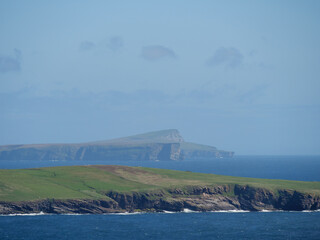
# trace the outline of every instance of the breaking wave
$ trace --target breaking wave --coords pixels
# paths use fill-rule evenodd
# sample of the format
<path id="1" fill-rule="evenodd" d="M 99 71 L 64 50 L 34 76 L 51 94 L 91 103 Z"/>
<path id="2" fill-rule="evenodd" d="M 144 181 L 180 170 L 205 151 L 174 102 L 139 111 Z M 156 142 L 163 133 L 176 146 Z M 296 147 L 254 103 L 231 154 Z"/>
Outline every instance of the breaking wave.
<path id="1" fill-rule="evenodd" d="M 23 213 L 19 214 L 21 213 L 14 214 L 2 215 L 5 216 L 35 216 L 46 215 L 50 215 L 46 213 L 45 213 L 41 211 L 42 212 L 36 213 Z"/>
<path id="2" fill-rule="evenodd" d="M 216 213 L 246 213 L 251 211 L 243 210 L 218 210 L 216 211 L 211 211 L 209 212 Z"/>

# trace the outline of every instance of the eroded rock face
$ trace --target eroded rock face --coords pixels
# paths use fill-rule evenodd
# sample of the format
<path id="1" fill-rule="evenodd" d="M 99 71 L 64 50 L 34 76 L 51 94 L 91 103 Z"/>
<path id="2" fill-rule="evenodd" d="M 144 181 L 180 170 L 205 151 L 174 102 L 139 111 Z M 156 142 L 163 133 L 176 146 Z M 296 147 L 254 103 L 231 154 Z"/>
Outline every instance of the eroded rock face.
<path id="1" fill-rule="evenodd" d="M 276 209 L 277 197 L 274 193 L 265 189 L 255 188 L 248 186 L 242 186 L 236 185 L 234 189 L 234 192 L 237 197 L 240 204 L 240 208 L 244 210 L 255 211 L 257 211 L 265 209 L 274 210 Z"/>
<path id="2" fill-rule="evenodd" d="M 303 194 L 299 192 L 295 191 L 281 190 L 283 191 L 279 191 L 279 196 L 277 204 L 277 207 L 282 209 L 285 210 L 295 210 L 299 211 L 306 210 L 315 210 L 320 209 L 320 197 L 318 196 L 313 196 L 309 194 Z"/>
<path id="3" fill-rule="evenodd" d="M 107 199 L 101 200 L 61 200 L 49 199 L 36 201 L 20 202 L 0 202 L 0 214 L 33 213 L 39 213 L 39 212 L 60 214 L 65 213 L 90 213 L 94 214 L 124 212 L 145 211 L 181 211 L 186 208 L 196 211 L 240 210 L 258 211 L 263 210 L 293 210 L 297 211 L 306 210 L 315 210 L 320 209 L 320 197 L 302 193 L 296 191 L 282 190 L 275 193 L 269 190 L 247 186 L 239 186 L 241 185 L 229 186 L 192 186 L 182 189 L 176 188 L 165 191 L 163 190 L 147 192 L 132 192 L 128 193 L 110 192 L 106 193 Z"/>
<path id="4" fill-rule="evenodd" d="M 242 209 L 247 210 L 256 211 L 264 209 L 277 210 L 299 211 L 306 210 L 315 210 L 320 208 L 320 196 L 313 196 L 309 194 L 305 194 L 300 192 L 287 190 L 281 190 L 276 194 L 270 191 L 263 189 L 246 186 L 240 186 L 236 185 L 234 190 L 235 194 L 238 198 Z"/>
<path id="5" fill-rule="evenodd" d="M 46 213 L 62 214 L 71 213 L 88 213 L 99 214 L 113 212 L 117 212 L 118 204 L 112 200 L 92 200 L 88 199 L 84 200 L 63 200 L 48 199 L 44 200 L 35 201 L 13 202 L 0 202 L 0 214 L 16 214 L 33 213 L 37 213 L 41 212 Z"/>

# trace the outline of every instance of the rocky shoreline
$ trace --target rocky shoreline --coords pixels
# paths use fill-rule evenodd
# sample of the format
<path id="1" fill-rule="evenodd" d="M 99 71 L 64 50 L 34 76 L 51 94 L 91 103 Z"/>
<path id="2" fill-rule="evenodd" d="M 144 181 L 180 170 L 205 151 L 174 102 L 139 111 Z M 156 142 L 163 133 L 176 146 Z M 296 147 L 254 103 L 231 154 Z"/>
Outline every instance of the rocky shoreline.
<path id="1" fill-rule="evenodd" d="M 223 211 L 234 210 L 257 211 L 267 210 L 274 211 L 278 210 L 291 211 L 316 210 L 320 209 L 320 196 L 289 190 L 279 190 L 275 192 L 265 189 L 248 186 L 234 185 L 236 186 L 223 185 L 225 186 L 192 186 L 184 188 L 175 188 L 167 190 L 163 190 L 144 192 L 133 192 L 123 193 L 110 191 L 105 193 L 106 199 L 48 199 L 32 201 L 6 202 L 4 201 L 0 202 L 0 215 L 17 214 L 43 213 L 58 214 L 97 214 L 112 213 L 135 212 L 161 212 L 165 211 L 176 212 L 180 212 L 185 209 L 189 209 L 193 211 Z"/>

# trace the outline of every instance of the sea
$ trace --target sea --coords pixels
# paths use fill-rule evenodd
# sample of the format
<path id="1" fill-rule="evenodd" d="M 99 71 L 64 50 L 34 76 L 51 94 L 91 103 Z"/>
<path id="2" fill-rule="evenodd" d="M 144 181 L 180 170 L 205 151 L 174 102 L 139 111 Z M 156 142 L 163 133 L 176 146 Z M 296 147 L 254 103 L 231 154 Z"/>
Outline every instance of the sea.
<path id="1" fill-rule="evenodd" d="M 134 214 L 130 213 L 97 215 L 65 215 L 35 214 L 0 216 L 0 239 L 69 239 L 73 240 L 84 239 L 264 239 L 320 239 L 320 211 L 289 212 L 285 211 L 263 212 L 228 211 L 222 212 L 194 212 L 186 209 L 182 212 L 176 213 L 169 212 L 159 213 L 142 213 Z M 107 161 L 84 161 L 74 162 L 52 161 L 48 162 L 24 161 L 0 161 L 0 169 L 31 168 L 54 166 L 79 165 L 116 165 L 139 166 L 180 170 L 233 176 L 304 181 L 320 181 L 320 156 L 236 156 L 229 159 L 216 159 L 212 160 L 206 159 L 198 161 L 164 162 L 129 162 Z"/>

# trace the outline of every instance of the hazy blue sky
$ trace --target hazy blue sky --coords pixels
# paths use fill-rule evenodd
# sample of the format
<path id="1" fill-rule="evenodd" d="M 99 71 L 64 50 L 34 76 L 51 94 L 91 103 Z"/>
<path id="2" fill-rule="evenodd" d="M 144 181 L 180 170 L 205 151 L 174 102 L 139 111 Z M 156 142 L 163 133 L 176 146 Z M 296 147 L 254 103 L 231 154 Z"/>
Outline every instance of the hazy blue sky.
<path id="1" fill-rule="evenodd" d="M 186 140 L 212 145 L 224 150 L 233 150 L 238 154 L 320 154 L 320 1 L 269 1 L 189 1 L 185 0 L 167 1 L 16 1 L 2 0 L 0 4 L 0 144 L 78 142 L 107 139 L 156 130 L 178 128 Z"/>

